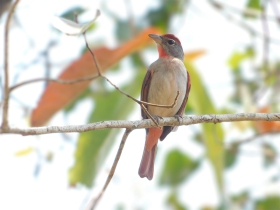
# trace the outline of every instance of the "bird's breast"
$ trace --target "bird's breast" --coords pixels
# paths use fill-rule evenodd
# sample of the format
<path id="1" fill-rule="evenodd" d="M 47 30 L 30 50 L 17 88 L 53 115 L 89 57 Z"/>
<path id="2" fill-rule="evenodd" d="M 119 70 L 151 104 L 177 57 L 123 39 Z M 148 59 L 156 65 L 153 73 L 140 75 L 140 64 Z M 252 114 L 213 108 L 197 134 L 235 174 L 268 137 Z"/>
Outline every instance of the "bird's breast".
<path id="1" fill-rule="evenodd" d="M 179 94 L 176 105 L 172 108 L 162 108 L 151 106 L 148 107 L 148 111 L 153 115 L 156 115 L 164 117 L 173 116 L 177 113 L 180 108 L 183 101 L 186 93 L 187 83 L 187 74 L 186 69 L 182 61 L 178 59 L 175 58 L 171 59 L 159 59 L 150 66 L 153 71 L 153 75 L 152 77 L 148 95 L 148 102 L 161 105 L 169 105 L 173 104 L 178 90 Z"/>

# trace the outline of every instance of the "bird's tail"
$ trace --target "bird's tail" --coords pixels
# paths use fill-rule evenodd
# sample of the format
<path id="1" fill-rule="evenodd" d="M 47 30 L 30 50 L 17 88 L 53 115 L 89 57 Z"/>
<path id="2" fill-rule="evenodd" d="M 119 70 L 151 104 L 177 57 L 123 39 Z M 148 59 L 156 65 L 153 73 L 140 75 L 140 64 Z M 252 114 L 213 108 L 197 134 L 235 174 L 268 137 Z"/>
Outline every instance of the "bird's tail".
<path id="1" fill-rule="evenodd" d="M 160 136 L 162 132 L 162 130 L 158 128 L 150 128 L 147 136 L 146 137 L 146 141 L 144 150 L 138 173 L 141 178 L 147 177 L 147 179 L 152 180 L 153 176 L 154 168 L 154 162 L 156 153 L 157 143 Z"/>

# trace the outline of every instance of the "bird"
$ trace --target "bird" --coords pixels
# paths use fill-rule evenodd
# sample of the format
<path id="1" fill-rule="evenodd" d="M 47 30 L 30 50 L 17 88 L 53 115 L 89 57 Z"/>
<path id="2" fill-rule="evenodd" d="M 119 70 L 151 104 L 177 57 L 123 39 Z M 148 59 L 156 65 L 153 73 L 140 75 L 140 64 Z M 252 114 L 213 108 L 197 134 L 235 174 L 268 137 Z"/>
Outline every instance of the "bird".
<path id="1" fill-rule="evenodd" d="M 141 101 L 147 102 L 160 105 L 170 105 L 174 103 L 176 96 L 179 90 L 177 102 L 173 108 L 167 108 L 145 105 L 148 112 L 156 119 L 164 117 L 177 117 L 183 116 L 186 105 L 191 87 L 191 83 L 190 76 L 184 65 L 184 52 L 180 40 L 175 35 L 171 34 L 160 35 L 154 34 L 147 35 L 156 42 L 159 55 L 158 59 L 150 65 L 142 83 L 141 94 Z M 141 178 L 147 178 L 148 180 L 152 180 L 154 172 L 154 164 L 158 140 L 164 140 L 165 138 L 175 127 L 169 126 L 164 126 L 162 127 L 154 127 L 146 129 L 146 139 L 143 154 L 138 173 Z M 148 119 L 149 117 L 141 108 L 141 114 L 143 119 Z"/>

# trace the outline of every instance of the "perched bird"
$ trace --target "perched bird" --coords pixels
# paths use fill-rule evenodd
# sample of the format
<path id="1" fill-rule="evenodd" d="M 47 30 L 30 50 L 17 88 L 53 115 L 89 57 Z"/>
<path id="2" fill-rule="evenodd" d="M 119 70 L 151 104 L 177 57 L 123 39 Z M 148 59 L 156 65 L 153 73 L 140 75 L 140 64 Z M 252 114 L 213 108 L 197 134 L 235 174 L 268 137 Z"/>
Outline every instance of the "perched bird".
<path id="1" fill-rule="evenodd" d="M 159 58 L 150 65 L 147 72 L 142 85 L 141 96 L 141 100 L 143 101 L 160 105 L 169 105 L 173 104 L 178 90 L 179 94 L 176 105 L 172 108 L 162 108 L 154 106 L 146 106 L 147 110 L 152 116 L 159 117 L 163 117 L 182 116 L 184 112 L 188 98 L 189 93 L 191 86 L 190 77 L 183 63 L 184 53 L 179 39 L 172 34 L 159 35 L 153 34 L 149 34 L 149 37 L 153 39 L 157 44 Z M 175 128 L 170 126 L 166 126 L 162 127 L 146 128 L 146 140 L 143 154 L 138 173 L 141 178 L 145 177 L 150 180 L 153 179 L 154 163 L 158 139 L 163 140 Z M 148 118 L 148 117 L 142 109 L 141 114 L 144 120 Z"/>

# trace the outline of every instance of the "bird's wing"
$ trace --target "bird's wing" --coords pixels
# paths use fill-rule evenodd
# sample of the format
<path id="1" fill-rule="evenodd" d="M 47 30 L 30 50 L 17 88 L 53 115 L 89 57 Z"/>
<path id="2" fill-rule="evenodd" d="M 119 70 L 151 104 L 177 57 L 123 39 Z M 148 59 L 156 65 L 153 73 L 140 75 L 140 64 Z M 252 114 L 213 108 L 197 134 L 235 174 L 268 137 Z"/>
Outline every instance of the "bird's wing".
<path id="1" fill-rule="evenodd" d="M 177 115 L 182 116 L 184 112 L 186 105 L 186 104 L 188 100 L 189 93 L 191 88 L 191 82 L 190 77 L 188 71 L 187 74 L 187 78 L 188 76 L 187 85 L 186 93 L 184 99 L 180 108 L 176 114 Z"/>
<path id="2" fill-rule="evenodd" d="M 143 101 L 147 102 L 148 98 L 148 94 L 151 82 L 151 79 L 153 74 L 153 70 L 149 69 L 148 70 L 145 76 L 144 80 L 142 84 L 141 95 L 141 101 Z M 141 109 L 141 114 L 143 119 L 147 119 L 148 117 L 145 112 Z M 146 104 L 145 107 L 147 108 Z"/>
<path id="3" fill-rule="evenodd" d="M 191 82 L 190 77 L 188 71 L 187 74 L 187 87 L 185 96 L 181 106 L 176 114 L 177 115 L 182 116 L 184 112 L 188 98 L 191 87 Z M 164 140 L 165 137 L 172 131 L 174 127 L 170 126 L 164 126 L 163 131 L 160 137 L 161 142 L 163 140 Z"/>

